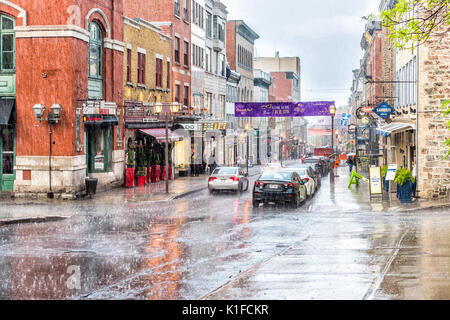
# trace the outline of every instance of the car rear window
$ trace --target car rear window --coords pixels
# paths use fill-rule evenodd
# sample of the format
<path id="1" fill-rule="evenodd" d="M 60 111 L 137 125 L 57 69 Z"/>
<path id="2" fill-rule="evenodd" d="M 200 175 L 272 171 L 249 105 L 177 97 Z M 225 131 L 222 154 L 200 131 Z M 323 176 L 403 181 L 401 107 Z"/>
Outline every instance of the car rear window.
<path id="1" fill-rule="evenodd" d="M 237 174 L 237 169 L 233 168 L 218 168 L 212 173 L 215 175 L 220 175 L 218 174 L 227 175 L 232 175 Z"/>
<path id="2" fill-rule="evenodd" d="M 275 181 L 290 181 L 291 179 L 292 173 L 290 172 L 266 172 L 268 173 L 264 173 L 260 178 L 260 180 Z"/>

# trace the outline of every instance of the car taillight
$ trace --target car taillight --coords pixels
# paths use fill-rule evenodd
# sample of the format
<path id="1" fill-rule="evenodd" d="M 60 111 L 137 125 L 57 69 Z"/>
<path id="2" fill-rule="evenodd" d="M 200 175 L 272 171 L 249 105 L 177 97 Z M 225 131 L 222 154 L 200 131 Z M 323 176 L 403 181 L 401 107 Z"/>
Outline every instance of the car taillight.
<path id="1" fill-rule="evenodd" d="M 293 183 L 288 183 L 284 184 L 284 186 L 290 188 L 288 187 L 293 187 L 291 188 L 295 187 L 295 184 Z"/>
<path id="2" fill-rule="evenodd" d="M 215 177 L 211 177 L 210 179 L 209 177 L 209 182 L 211 182 L 217 180 L 217 178 Z"/>
<path id="3" fill-rule="evenodd" d="M 255 184 L 256 187 L 264 187 L 265 183 L 258 181 L 256 181 Z"/>
<path id="4" fill-rule="evenodd" d="M 307 178 L 302 179 L 306 182 L 310 182 L 308 181 L 311 179 Z"/>
<path id="5" fill-rule="evenodd" d="M 234 181 L 234 182 L 238 182 L 239 180 L 239 178 L 237 177 L 231 177 L 230 179 Z"/>

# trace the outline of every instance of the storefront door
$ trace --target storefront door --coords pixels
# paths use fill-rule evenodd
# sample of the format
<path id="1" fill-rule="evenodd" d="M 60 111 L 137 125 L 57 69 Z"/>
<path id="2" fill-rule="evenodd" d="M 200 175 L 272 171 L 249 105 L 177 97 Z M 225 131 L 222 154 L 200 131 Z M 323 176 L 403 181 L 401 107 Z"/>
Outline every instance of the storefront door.
<path id="1" fill-rule="evenodd" d="M 90 126 L 87 130 L 87 161 L 88 173 L 102 173 L 111 171 L 112 163 L 112 151 L 113 145 L 112 126 L 103 127 L 97 126 Z"/>
<path id="2" fill-rule="evenodd" d="M 0 129 L 1 133 L 0 144 L 0 191 L 12 191 L 13 189 L 15 177 L 14 164 L 15 166 L 15 133 L 14 129 Z"/>

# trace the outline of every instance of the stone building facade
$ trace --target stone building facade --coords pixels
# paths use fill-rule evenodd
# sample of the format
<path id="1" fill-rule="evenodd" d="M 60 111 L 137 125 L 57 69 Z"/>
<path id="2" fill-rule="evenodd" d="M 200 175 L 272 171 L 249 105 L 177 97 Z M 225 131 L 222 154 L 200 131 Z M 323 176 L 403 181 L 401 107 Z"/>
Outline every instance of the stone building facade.
<path id="1" fill-rule="evenodd" d="M 85 176 L 99 179 L 99 189 L 122 184 L 124 151 L 122 142 L 123 124 L 117 117 L 122 103 L 123 79 L 123 1 L 87 0 L 75 2 L 66 0 L 57 2 L 25 0 L 7 1 L 1 0 L 0 7 L 2 18 L 7 17 L 16 28 L 7 30 L 15 47 L 12 58 L 14 63 L 9 73 L 2 73 L 2 80 L 9 79 L 15 91 L 10 97 L 14 102 L 15 121 L 6 131 L 2 129 L 2 137 L 8 136 L 13 137 L 14 149 L 13 159 L 12 182 L 9 186 L 16 196 L 46 196 L 53 193 L 56 197 L 73 198 L 85 191 Z M 52 124 L 45 120 L 54 103 L 62 107 L 60 122 Z M 42 121 L 38 122 L 31 108 L 36 105 L 42 105 L 46 108 Z"/>
<path id="2" fill-rule="evenodd" d="M 450 34 L 447 32 L 440 36 L 433 36 L 423 45 L 419 46 L 418 59 L 418 72 L 419 76 L 418 81 L 418 104 L 417 108 L 418 120 L 418 156 L 417 161 L 418 169 L 418 188 L 421 197 L 431 198 L 445 196 L 449 196 L 450 180 L 450 159 L 444 160 L 447 149 L 443 142 L 450 138 L 450 132 L 446 125 L 450 118 L 444 119 L 441 113 L 442 109 L 441 105 L 443 101 L 450 99 Z"/>

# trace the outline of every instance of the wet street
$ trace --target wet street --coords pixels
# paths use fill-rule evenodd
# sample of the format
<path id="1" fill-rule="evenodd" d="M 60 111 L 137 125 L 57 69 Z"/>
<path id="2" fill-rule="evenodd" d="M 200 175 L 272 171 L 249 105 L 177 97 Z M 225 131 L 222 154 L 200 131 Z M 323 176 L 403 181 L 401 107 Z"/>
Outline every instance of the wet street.
<path id="1" fill-rule="evenodd" d="M 280 207 L 252 208 L 251 193 L 209 195 L 206 190 L 172 201 L 100 204 L 92 201 L 61 202 L 57 204 L 8 205 L 1 210 L 31 210 L 42 213 L 53 212 L 71 217 L 61 221 L 0 226 L 0 299 L 363 299 L 450 299 L 450 212 L 446 209 L 406 212 L 394 211 L 381 201 L 370 203 L 365 188 L 349 191 L 345 167 L 341 169 L 335 185 L 331 187 L 328 178 L 323 178 L 322 186 L 314 198 L 298 209 L 287 209 Z"/>

